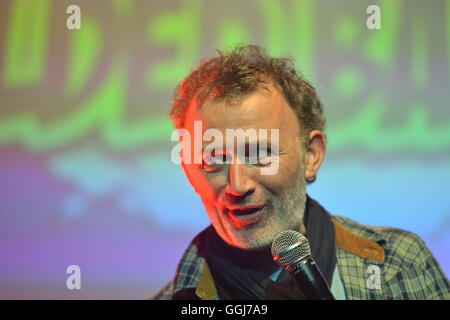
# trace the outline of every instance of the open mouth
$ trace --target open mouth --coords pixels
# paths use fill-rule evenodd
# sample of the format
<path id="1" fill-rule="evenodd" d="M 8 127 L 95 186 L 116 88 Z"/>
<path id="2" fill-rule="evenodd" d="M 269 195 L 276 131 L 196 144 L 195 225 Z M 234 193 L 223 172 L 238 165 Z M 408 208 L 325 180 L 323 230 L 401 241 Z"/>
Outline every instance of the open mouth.
<path id="1" fill-rule="evenodd" d="M 238 209 L 228 210 L 229 213 L 232 218 L 236 220 L 250 222 L 256 220 L 261 214 L 263 212 L 264 206 L 263 206 L 258 207 L 240 208 Z"/>
<path id="2" fill-rule="evenodd" d="M 256 207 L 254 208 L 245 209 L 241 209 L 231 210 L 231 212 L 235 215 L 247 215 L 255 213 L 261 210 L 263 208 L 261 207 Z"/>

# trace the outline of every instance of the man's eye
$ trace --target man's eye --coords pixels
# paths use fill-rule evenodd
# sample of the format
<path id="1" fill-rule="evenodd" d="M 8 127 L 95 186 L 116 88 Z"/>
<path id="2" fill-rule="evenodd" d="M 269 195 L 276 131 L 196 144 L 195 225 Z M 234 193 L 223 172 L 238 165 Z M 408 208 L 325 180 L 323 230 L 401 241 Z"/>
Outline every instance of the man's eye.
<path id="1" fill-rule="evenodd" d="M 271 160 L 271 155 L 270 151 L 268 152 L 257 152 L 246 156 L 246 163 L 261 166 L 270 164 Z"/>
<path id="2" fill-rule="evenodd" d="M 201 168 L 208 172 L 210 172 L 217 171 L 222 165 L 226 164 L 227 160 L 226 154 L 214 154 L 209 156 L 205 156 L 202 163 Z"/>
<path id="3" fill-rule="evenodd" d="M 270 154 L 266 154 L 264 155 L 259 155 L 258 158 L 257 165 L 261 166 L 268 165 L 271 163 L 271 156 Z"/>
<path id="4" fill-rule="evenodd" d="M 204 157 L 204 163 L 205 163 L 209 165 L 214 165 L 225 164 L 227 160 L 226 154 L 217 154 L 215 155 Z"/>

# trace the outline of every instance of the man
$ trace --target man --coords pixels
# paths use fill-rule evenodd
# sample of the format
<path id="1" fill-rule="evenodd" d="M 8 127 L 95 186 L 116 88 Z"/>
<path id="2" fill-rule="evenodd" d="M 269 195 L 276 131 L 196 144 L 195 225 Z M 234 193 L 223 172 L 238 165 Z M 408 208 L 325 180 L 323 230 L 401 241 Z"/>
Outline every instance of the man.
<path id="1" fill-rule="evenodd" d="M 284 230 L 293 230 L 303 233 L 309 240 L 313 256 L 336 299 L 450 299 L 449 281 L 419 236 L 399 229 L 364 226 L 344 217 L 332 216 L 319 203 L 306 195 L 306 184 L 314 181 L 325 155 L 326 141 L 324 134 L 325 120 L 321 103 L 313 87 L 298 75 L 290 59 L 269 57 L 262 48 L 255 46 L 243 46 L 205 61 L 180 84 L 174 94 L 173 107 L 170 114 L 176 127 L 188 135 L 182 135 L 181 164 L 188 180 L 201 199 L 212 224 L 194 238 L 179 263 L 175 277 L 152 298 L 157 299 L 304 299 L 303 291 L 272 259 L 270 248 L 275 236 Z M 186 138 L 199 133 L 199 123 L 203 140 Z M 207 131 L 215 133 L 216 140 L 204 138 Z M 242 140 L 242 132 L 265 132 L 259 135 L 246 134 Z M 274 169 L 263 175 L 268 166 Z"/>

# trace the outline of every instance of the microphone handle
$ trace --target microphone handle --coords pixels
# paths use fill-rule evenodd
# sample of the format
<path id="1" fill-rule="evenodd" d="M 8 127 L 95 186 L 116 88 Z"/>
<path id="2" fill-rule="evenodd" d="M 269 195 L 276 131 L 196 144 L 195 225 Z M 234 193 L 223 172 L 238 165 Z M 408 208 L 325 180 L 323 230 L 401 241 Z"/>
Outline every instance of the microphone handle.
<path id="1" fill-rule="evenodd" d="M 311 257 L 306 257 L 308 258 L 303 259 L 292 266 L 288 270 L 289 272 L 296 282 L 304 295 L 306 300 L 335 300 L 325 280 L 316 263 Z"/>

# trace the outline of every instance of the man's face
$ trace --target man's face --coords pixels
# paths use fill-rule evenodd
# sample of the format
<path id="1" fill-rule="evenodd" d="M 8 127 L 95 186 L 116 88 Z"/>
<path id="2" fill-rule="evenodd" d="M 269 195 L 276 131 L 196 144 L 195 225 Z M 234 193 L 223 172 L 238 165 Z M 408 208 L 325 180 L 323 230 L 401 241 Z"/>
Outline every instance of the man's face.
<path id="1" fill-rule="evenodd" d="M 205 101 L 201 108 L 191 106 L 186 116 L 186 129 L 194 136 L 194 121 L 202 121 L 202 131 L 213 128 L 220 130 L 223 137 L 223 148 L 214 152 L 230 155 L 231 163 L 215 165 L 183 164 L 185 172 L 190 182 L 201 198 L 213 226 L 221 238 L 230 245 L 245 249 L 263 248 L 271 244 L 276 234 L 287 229 L 300 230 L 303 218 L 306 196 L 304 153 L 302 146 L 300 127 L 293 111 L 277 88 L 270 83 L 263 87 L 234 101 Z M 227 139 L 226 129 L 244 129 L 267 130 L 267 146 L 278 146 L 278 153 L 269 157 L 271 161 L 278 161 L 276 173 L 262 176 L 260 164 L 241 163 L 237 161 L 237 140 L 232 144 Z M 279 142 L 271 141 L 271 129 L 279 129 Z M 257 141 L 245 140 L 247 154 L 251 143 L 262 143 L 257 135 Z M 203 150 L 210 142 L 205 140 L 202 145 Z M 233 148 L 227 148 L 231 144 Z"/>

